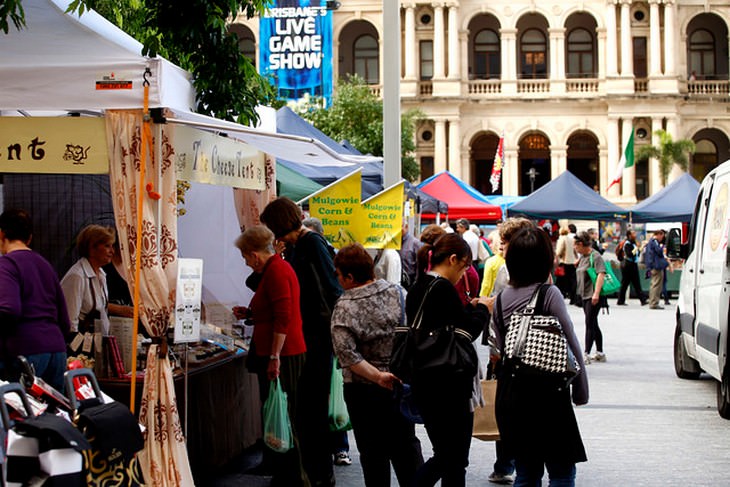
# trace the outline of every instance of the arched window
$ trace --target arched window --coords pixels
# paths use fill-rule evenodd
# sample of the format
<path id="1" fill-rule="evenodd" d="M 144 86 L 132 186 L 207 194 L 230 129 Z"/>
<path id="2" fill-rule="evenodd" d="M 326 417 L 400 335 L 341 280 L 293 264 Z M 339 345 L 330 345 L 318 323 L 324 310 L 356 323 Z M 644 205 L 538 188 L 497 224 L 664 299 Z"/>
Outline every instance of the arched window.
<path id="1" fill-rule="evenodd" d="M 701 76 L 705 79 L 714 79 L 716 74 L 715 67 L 715 40 L 713 34 L 709 31 L 705 29 L 697 29 L 690 35 L 689 44 L 690 72 L 694 71 L 697 76 Z"/>
<path id="2" fill-rule="evenodd" d="M 353 45 L 354 55 L 354 70 L 356 74 L 364 79 L 369 84 L 379 84 L 379 47 L 377 39 L 370 35 L 363 35 L 356 39 Z"/>
<path id="3" fill-rule="evenodd" d="M 490 29 L 485 29 L 478 32 L 474 38 L 473 67 L 473 74 L 475 79 L 491 79 L 500 78 L 501 74 L 500 51 L 500 39 L 496 32 Z"/>
<path id="4" fill-rule="evenodd" d="M 537 29 L 527 29 L 521 37 L 520 48 L 520 61 L 521 74 L 523 79 L 543 79 L 547 78 L 547 49 L 546 38 L 543 32 Z"/>
<path id="5" fill-rule="evenodd" d="M 254 66 L 256 66 L 256 60 L 255 43 L 253 39 L 249 38 L 241 38 L 238 43 L 240 52 L 253 63 Z"/>
<path id="6" fill-rule="evenodd" d="M 595 77 L 594 44 L 592 35 L 587 29 L 577 28 L 568 33 L 567 43 L 568 55 L 567 60 L 568 64 L 567 75 L 568 78 L 590 78 Z"/>

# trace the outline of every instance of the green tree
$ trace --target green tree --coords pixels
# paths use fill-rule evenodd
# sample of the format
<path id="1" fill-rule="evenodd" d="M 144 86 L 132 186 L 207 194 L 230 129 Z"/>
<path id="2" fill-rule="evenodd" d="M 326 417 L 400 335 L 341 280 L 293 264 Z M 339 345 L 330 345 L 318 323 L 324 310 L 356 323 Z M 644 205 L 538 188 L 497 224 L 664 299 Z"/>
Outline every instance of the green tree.
<path id="1" fill-rule="evenodd" d="M 0 3 L 0 27 L 6 35 L 9 31 L 9 24 L 8 20 L 12 21 L 15 27 L 19 29 L 25 26 L 24 11 L 21 4 L 22 0 L 5 0 Z"/>
<path id="2" fill-rule="evenodd" d="M 298 105 L 295 110 L 299 115 L 308 120 L 317 128 L 336 141 L 348 140 L 359 152 L 376 156 L 383 156 L 383 101 L 373 93 L 361 77 L 351 76 L 338 80 L 331 106 L 324 108 L 320 98 L 310 99 Z M 416 123 L 423 117 L 420 111 L 410 110 L 401 115 L 401 176 L 410 181 L 417 179 L 420 171 L 414 156 Z"/>
<path id="3" fill-rule="evenodd" d="M 240 12 L 250 19 L 257 13 L 262 13 L 269 2 L 264 0 L 73 0 L 68 10 L 82 15 L 90 7 L 144 44 L 143 54 L 151 56 L 160 55 L 192 73 L 197 96 L 197 111 L 220 119 L 233 120 L 246 124 L 257 119 L 255 108 L 258 104 L 266 104 L 274 99 L 275 94 L 270 82 L 258 74 L 254 65 L 238 50 L 238 37 L 227 29 L 229 19 L 234 17 Z"/>
<path id="4" fill-rule="evenodd" d="M 666 185 L 668 176 L 671 171 L 673 164 L 677 164 L 682 170 L 687 171 L 689 164 L 689 155 L 694 153 L 696 149 L 695 143 L 691 140 L 687 139 L 681 139 L 674 141 L 671 135 L 662 129 L 660 129 L 654 132 L 659 138 L 659 146 L 648 145 L 640 147 L 636 153 L 637 162 L 645 162 L 652 158 L 658 159 L 661 179 L 663 185 Z"/>

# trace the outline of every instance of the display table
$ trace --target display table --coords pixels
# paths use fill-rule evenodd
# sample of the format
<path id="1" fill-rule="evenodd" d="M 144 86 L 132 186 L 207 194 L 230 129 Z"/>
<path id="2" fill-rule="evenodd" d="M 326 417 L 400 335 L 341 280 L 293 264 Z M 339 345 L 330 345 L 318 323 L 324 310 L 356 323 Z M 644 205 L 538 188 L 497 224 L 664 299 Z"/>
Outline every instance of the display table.
<path id="1" fill-rule="evenodd" d="M 189 370 L 188 383 L 187 450 L 193 474 L 199 480 L 210 472 L 221 467 L 252 445 L 262 436 L 260 406 L 257 377 L 247 371 L 245 365 L 246 354 L 222 357 L 219 361 Z M 100 388 L 112 398 L 128 405 L 130 397 L 130 381 L 123 379 L 99 379 Z M 177 403 L 182 427 L 185 429 L 184 374 L 176 374 L 174 380 Z M 139 406 L 144 384 L 142 379 L 137 379 L 135 413 L 139 415 Z"/>

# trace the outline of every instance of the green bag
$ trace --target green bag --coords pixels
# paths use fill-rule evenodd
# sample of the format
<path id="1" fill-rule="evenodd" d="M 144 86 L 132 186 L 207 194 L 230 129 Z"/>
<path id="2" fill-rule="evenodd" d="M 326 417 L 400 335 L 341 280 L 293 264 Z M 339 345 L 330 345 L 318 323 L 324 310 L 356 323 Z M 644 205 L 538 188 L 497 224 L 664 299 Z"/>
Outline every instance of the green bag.
<path id="1" fill-rule="evenodd" d="M 603 285 L 600 294 L 602 296 L 606 296 L 611 295 L 619 291 L 621 286 L 620 282 L 614 273 L 610 262 L 605 262 L 605 268 L 606 270 Z M 593 283 L 594 287 L 597 279 L 597 273 L 594 264 L 593 252 L 590 256 L 590 267 L 585 270 Z"/>
<path id="2" fill-rule="evenodd" d="M 332 369 L 331 384 L 329 400 L 329 423 L 330 431 L 346 431 L 352 429 L 348 411 L 344 398 L 344 383 L 341 369 L 337 367 L 338 363 L 335 357 Z"/>
<path id="3" fill-rule="evenodd" d="M 263 410 L 264 422 L 263 426 L 264 432 L 264 441 L 267 446 L 274 451 L 279 453 L 283 453 L 289 450 L 293 447 L 293 434 L 288 412 L 287 395 L 281 387 L 279 377 L 271 382 L 268 397 L 263 406 Z"/>

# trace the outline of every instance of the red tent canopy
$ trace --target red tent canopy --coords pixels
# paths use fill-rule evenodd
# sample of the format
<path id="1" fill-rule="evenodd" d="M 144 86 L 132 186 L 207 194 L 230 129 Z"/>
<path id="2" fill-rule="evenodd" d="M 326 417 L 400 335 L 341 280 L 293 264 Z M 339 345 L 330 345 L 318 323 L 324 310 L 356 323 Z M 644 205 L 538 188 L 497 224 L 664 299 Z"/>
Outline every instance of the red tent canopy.
<path id="1" fill-rule="evenodd" d="M 499 221 L 502 217 L 502 212 L 499 206 L 492 205 L 485 200 L 483 195 L 470 186 L 454 176 L 449 171 L 444 171 L 429 178 L 417 186 L 422 191 L 448 204 L 448 215 L 450 219 L 466 218 L 473 221 L 488 222 Z M 423 219 L 435 219 L 435 214 L 422 214 Z"/>

